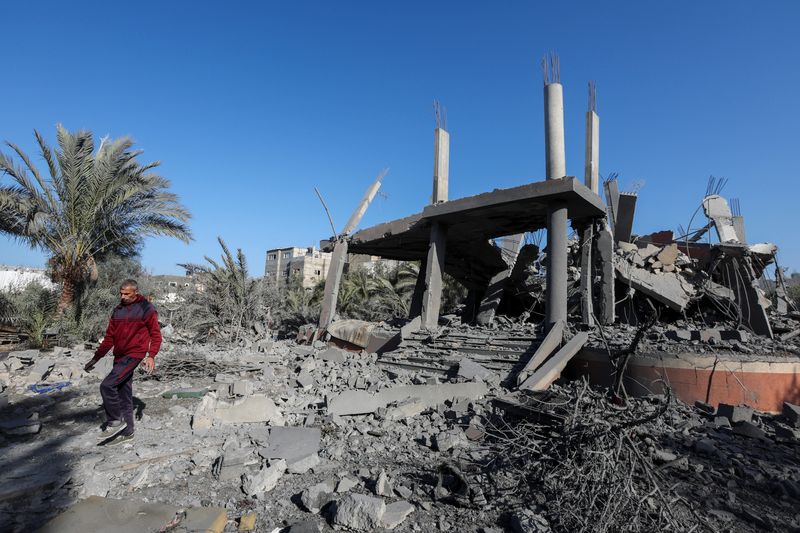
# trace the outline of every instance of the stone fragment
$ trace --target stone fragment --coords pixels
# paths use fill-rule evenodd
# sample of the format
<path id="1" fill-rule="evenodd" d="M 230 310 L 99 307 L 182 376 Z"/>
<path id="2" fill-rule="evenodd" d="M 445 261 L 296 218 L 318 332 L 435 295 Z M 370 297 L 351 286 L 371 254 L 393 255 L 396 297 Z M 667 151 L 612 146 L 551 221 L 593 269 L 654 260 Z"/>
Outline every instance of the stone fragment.
<path id="1" fill-rule="evenodd" d="M 336 487 L 336 493 L 342 493 L 347 492 L 358 485 L 358 481 L 352 479 L 347 477 L 342 477 L 339 481 Z"/>
<path id="2" fill-rule="evenodd" d="M 291 525 L 286 531 L 286 533 L 320 533 L 319 525 L 315 521 L 311 520 L 305 520 Z"/>
<path id="3" fill-rule="evenodd" d="M 666 246 L 656 255 L 656 259 L 663 265 L 674 265 L 677 258 L 680 254 L 680 252 L 676 243 L 671 244 Z"/>
<path id="4" fill-rule="evenodd" d="M 435 441 L 437 451 L 444 452 L 457 448 L 466 447 L 468 446 L 468 442 L 462 430 L 458 428 L 454 428 L 449 430 L 441 432 L 436 436 Z"/>
<path id="5" fill-rule="evenodd" d="M 789 424 L 794 427 L 800 427 L 800 406 L 788 402 L 784 402 L 783 406 L 782 413 L 784 417 Z"/>
<path id="6" fill-rule="evenodd" d="M 286 461 L 280 460 L 272 462 L 269 467 L 263 468 L 257 473 L 252 475 L 246 473 L 242 477 L 242 489 L 248 496 L 257 497 L 274 489 L 278 482 L 287 468 Z"/>
<path id="7" fill-rule="evenodd" d="M 314 384 L 314 378 L 312 374 L 307 370 L 303 370 L 298 374 L 296 378 L 296 382 L 297 386 L 305 390 L 310 389 Z"/>
<path id="8" fill-rule="evenodd" d="M 703 402 L 697 399 L 694 403 L 695 408 L 702 413 L 707 414 L 714 414 L 715 410 L 713 406 L 707 403 Z"/>
<path id="9" fill-rule="evenodd" d="M 331 347 L 315 355 L 316 358 L 323 361 L 327 361 L 336 364 L 343 364 L 346 360 L 346 356 L 345 352 L 337 348 Z"/>
<path id="10" fill-rule="evenodd" d="M 666 337 L 672 340 L 681 342 L 685 342 L 695 340 L 699 340 L 699 334 L 697 331 L 693 331 L 682 329 L 678 329 L 676 330 L 670 330 L 665 333 Z"/>
<path id="11" fill-rule="evenodd" d="M 705 438 L 699 440 L 694 443 L 694 447 L 696 452 L 703 455 L 711 455 L 715 454 L 717 450 L 713 440 Z"/>
<path id="12" fill-rule="evenodd" d="M 292 473 L 303 473 L 320 463 L 318 455 L 321 434 L 320 428 L 308 427 L 274 427 L 269 429 L 269 437 L 268 446 L 258 452 L 267 459 L 282 459 L 286 461 L 288 470 Z"/>
<path id="13" fill-rule="evenodd" d="M 652 455 L 654 462 L 658 464 L 662 464 L 671 462 L 676 460 L 677 456 L 673 453 L 667 450 L 655 450 Z"/>
<path id="14" fill-rule="evenodd" d="M 765 432 L 759 427 L 751 421 L 743 421 L 734 425 L 733 432 L 739 435 L 745 436 L 750 438 L 763 439 L 765 438 Z"/>
<path id="15" fill-rule="evenodd" d="M 731 424 L 729 419 L 723 416 L 716 416 L 714 419 L 714 426 L 718 429 L 731 429 Z"/>
<path id="16" fill-rule="evenodd" d="M 381 526 L 381 520 L 386 510 L 386 505 L 382 498 L 373 497 L 361 494 L 356 494 L 350 493 L 343 497 L 338 503 L 336 513 L 333 518 L 333 524 L 349 528 L 358 531 L 372 531 Z"/>
<path id="17" fill-rule="evenodd" d="M 742 405 L 736 406 L 722 403 L 724 404 L 719 404 L 716 415 L 728 418 L 731 423 L 734 424 L 741 422 L 751 422 L 753 412 L 752 408 Z"/>
<path id="18" fill-rule="evenodd" d="M 406 501 L 401 500 L 387 505 L 384 513 L 380 521 L 381 527 L 391 530 L 402 524 L 405 520 L 415 509 L 413 505 Z"/>
<path id="19" fill-rule="evenodd" d="M 388 476 L 382 468 L 375 482 L 375 491 L 376 495 L 388 497 L 392 495 L 393 492 Z"/>
<path id="20" fill-rule="evenodd" d="M 218 402 L 213 416 L 224 424 L 251 423 L 266 422 L 278 426 L 283 426 L 285 422 L 283 417 L 274 403 L 271 398 L 263 395 L 254 395 L 230 404 L 222 402 Z"/>
<path id="21" fill-rule="evenodd" d="M 706 343 L 711 344 L 715 344 L 719 343 L 722 339 L 721 335 L 720 330 L 716 329 L 705 329 L 700 331 L 700 341 Z"/>
<path id="22" fill-rule="evenodd" d="M 255 512 L 250 512 L 245 514 L 240 518 L 238 527 L 238 531 L 243 532 L 255 531 L 257 515 Z"/>
<path id="23" fill-rule="evenodd" d="M 233 382 L 229 386 L 229 390 L 230 396 L 249 396 L 252 392 L 252 384 L 248 381 L 241 380 Z"/>
<path id="24" fill-rule="evenodd" d="M 398 403 L 395 407 L 390 407 L 385 416 L 386 420 L 401 420 L 414 417 L 426 411 L 428 408 L 425 403 L 417 399 L 408 399 Z"/>
<path id="25" fill-rule="evenodd" d="M 458 372 L 458 376 L 466 380 L 479 380 L 488 383 L 492 383 L 499 382 L 499 377 L 497 374 L 468 358 L 462 358 L 459 363 Z"/>
<path id="26" fill-rule="evenodd" d="M 308 511 L 317 514 L 326 505 L 333 500 L 334 488 L 332 481 L 326 481 L 312 486 L 302 491 L 300 498 L 303 505 Z"/>

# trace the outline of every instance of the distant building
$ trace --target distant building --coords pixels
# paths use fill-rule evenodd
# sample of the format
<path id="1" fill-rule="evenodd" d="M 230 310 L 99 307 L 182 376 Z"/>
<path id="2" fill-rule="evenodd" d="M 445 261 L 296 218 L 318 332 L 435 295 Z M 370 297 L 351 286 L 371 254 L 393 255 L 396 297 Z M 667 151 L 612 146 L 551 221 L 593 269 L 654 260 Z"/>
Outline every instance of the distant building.
<path id="1" fill-rule="evenodd" d="M 326 277 L 332 254 L 327 252 L 323 252 L 314 247 L 303 248 L 299 247 L 269 249 L 266 254 L 265 271 L 264 279 L 267 283 L 277 286 L 283 285 L 293 278 L 299 279 L 303 287 L 310 288 Z"/>
<path id="2" fill-rule="evenodd" d="M 185 276 L 173 275 L 154 275 L 149 277 L 148 281 L 154 291 L 159 295 L 156 299 L 156 303 L 179 303 L 185 300 L 180 293 L 187 291 L 202 292 L 205 290 L 205 286 L 194 276 L 190 275 Z"/>
<path id="3" fill-rule="evenodd" d="M 348 265 L 349 270 L 362 269 L 374 274 L 378 268 L 388 271 L 396 268 L 402 261 L 388 259 L 384 259 L 378 256 L 374 256 L 358 254 L 350 254 L 348 257 Z"/>
<path id="4" fill-rule="evenodd" d="M 0 291 L 14 291 L 23 289 L 32 283 L 36 283 L 48 289 L 54 289 L 56 286 L 50 279 L 45 269 L 0 265 Z"/>

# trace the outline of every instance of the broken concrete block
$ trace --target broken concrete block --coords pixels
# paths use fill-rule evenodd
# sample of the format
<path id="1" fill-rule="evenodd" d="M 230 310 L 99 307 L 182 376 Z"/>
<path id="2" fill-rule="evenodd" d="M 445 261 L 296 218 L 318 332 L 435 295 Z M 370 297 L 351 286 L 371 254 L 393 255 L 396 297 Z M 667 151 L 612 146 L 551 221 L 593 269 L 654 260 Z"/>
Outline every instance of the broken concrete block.
<path id="1" fill-rule="evenodd" d="M 268 446 L 259 450 L 259 454 L 268 459 L 285 459 L 288 470 L 292 473 L 303 473 L 320 463 L 318 455 L 321 433 L 319 428 L 307 427 L 270 427 Z"/>
<path id="2" fill-rule="evenodd" d="M 307 370 L 304 370 L 299 373 L 295 379 L 297 386 L 305 390 L 310 389 L 315 383 L 313 375 Z"/>
<path id="3" fill-rule="evenodd" d="M 716 329 L 704 329 L 699 332 L 701 342 L 710 344 L 714 344 L 719 343 L 722 339 L 720 331 Z"/>
<path id="4" fill-rule="evenodd" d="M 398 403 L 395 407 L 390 407 L 385 416 L 386 420 L 401 420 L 414 417 L 426 411 L 428 408 L 426 404 L 420 400 L 416 399 L 410 399 Z"/>
<path id="5" fill-rule="evenodd" d="M 675 273 L 665 273 L 657 274 L 645 269 L 628 264 L 616 264 L 615 268 L 618 279 L 646 295 L 651 297 L 675 311 L 683 311 L 690 302 L 696 291 L 692 286 L 681 282 L 679 275 Z"/>
<path id="6" fill-rule="evenodd" d="M 560 374 L 567 364 L 580 350 L 584 346 L 588 339 L 588 333 L 584 332 L 580 332 L 571 339 L 554 355 L 521 384 L 519 388 L 537 391 L 546 390 L 554 381 L 560 377 Z"/>
<path id="7" fill-rule="evenodd" d="M 680 254 L 677 243 L 672 243 L 661 250 L 656 256 L 657 261 L 661 263 L 662 266 L 673 266 L 676 260 Z"/>
<path id="8" fill-rule="evenodd" d="M 375 482 L 375 494 L 379 496 L 392 497 L 393 491 L 388 476 L 382 468 Z"/>
<path id="9" fill-rule="evenodd" d="M 286 460 L 280 460 L 271 462 L 269 467 L 263 468 L 254 475 L 246 474 L 242 475 L 242 489 L 248 496 L 256 497 L 274 489 L 280 479 L 287 468 Z"/>
<path id="10" fill-rule="evenodd" d="M 249 396 L 252 392 L 252 383 L 248 381 L 239 380 L 234 382 L 229 385 L 229 392 L 230 396 Z"/>
<path id="11" fill-rule="evenodd" d="M 695 340 L 699 340 L 700 336 L 699 332 L 682 329 L 676 330 L 668 330 L 665 334 L 667 338 L 677 341 L 681 342 L 685 342 Z"/>
<path id="12" fill-rule="evenodd" d="M 487 369 L 481 365 L 467 358 L 463 358 L 459 363 L 458 372 L 458 376 L 466 380 L 479 380 L 488 383 L 495 383 L 499 382 L 499 376 L 492 371 Z"/>
<path id="13" fill-rule="evenodd" d="M 763 439 L 765 438 L 765 432 L 759 427 L 751 421 L 742 421 L 741 423 L 735 424 L 732 431 L 737 434 L 745 436 L 750 438 Z"/>
<path id="14" fill-rule="evenodd" d="M 468 447 L 468 441 L 462 430 L 458 428 L 454 428 L 449 430 L 441 432 L 435 438 L 436 449 L 441 452 L 446 452 L 452 449 L 464 447 Z"/>
<path id="15" fill-rule="evenodd" d="M 344 477 L 337 482 L 336 491 L 338 493 L 342 493 L 347 492 L 352 489 L 358 486 L 359 482 L 348 477 Z"/>
<path id="16" fill-rule="evenodd" d="M 742 405 L 738 406 L 734 406 L 729 404 L 719 404 L 717 411 L 717 415 L 727 418 L 733 425 L 742 422 L 750 422 L 752 419 L 753 409 L 747 406 Z"/>
<path id="17" fill-rule="evenodd" d="M 302 491 L 300 499 L 304 507 L 310 512 L 315 513 L 319 513 L 322 508 L 335 498 L 333 495 L 335 493 L 332 481 L 326 481 L 312 486 Z"/>
<path id="18" fill-rule="evenodd" d="M 694 447 L 696 452 L 703 455 L 712 455 L 716 453 L 717 449 L 712 439 L 705 438 L 699 440 L 694 443 Z"/>
<path id="19" fill-rule="evenodd" d="M 41 382 L 48 376 L 54 367 L 54 362 L 40 359 L 35 362 L 29 372 L 28 381 L 29 384 Z"/>
<path id="20" fill-rule="evenodd" d="M 219 420 L 224 424 L 251 423 L 266 422 L 270 424 L 280 426 L 284 425 L 284 419 L 272 399 L 263 395 L 253 395 L 231 404 L 223 402 L 218 402 L 213 414 L 214 418 Z"/>
<path id="21" fill-rule="evenodd" d="M 346 353 L 338 348 L 331 347 L 315 355 L 316 358 L 320 360 L 330 362 L 336 364 L 341 364 L 345 362 L 347 358 Z"/>
<path id="22" fill-rule="evenodd" d="M 382 407 L 386 408 L 389 404 L 413 398 L 420 400 L 428 407 L 432 407 L 456 398 L 467 398 L 474 399 L 484 396 L 488 391 L 486 385 L 480 382 L 433 385 L 418 385 L 402 386 L 384 389 L 377 393 L 372 393 L 365 391 L 345 391 L 331 398 L 326 399 L 328 413 L 339 416 L 372 413 Z"/>
<path id="23" fill-rule="evenodd" d="M 381 527 L 391 530 L 403 523 L 404 521 L 415 509 L 413 505 L 406 501 L 401 500 L 387 505 L 384 513 L 380 521 Z"/>
<path id="24" fill-rule="evenodd" d="M 386 505 L 382 498 L 378 498 L 364 495 L 351 493 L 347 495 L 338 502 L 336 513 L 333 519 L 333 525 L 343 526 L 358 531 L 372 531 L 381 526 L 381 520 L 386 510 Z"/>
<path id="25" fill-rule="evenodd" d="M 782 413 L 788 423 L 792 426 L 796 428 L 800 427 L 800 406 L 788 402 L 784 402 L 783 406 Z"/>

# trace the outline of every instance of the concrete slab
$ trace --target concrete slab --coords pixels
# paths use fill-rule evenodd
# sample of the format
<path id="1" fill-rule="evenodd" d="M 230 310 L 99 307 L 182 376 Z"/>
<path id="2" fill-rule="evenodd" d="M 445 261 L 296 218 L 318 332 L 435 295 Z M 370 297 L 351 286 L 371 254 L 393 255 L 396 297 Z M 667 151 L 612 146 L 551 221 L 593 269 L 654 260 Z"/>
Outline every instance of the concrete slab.
<path id="1" fill-rule="evenodd" d="M 377 393 L 353 390 L 343 392 L 327 400 L 328 414 L 345 415 L 367 414 L 371 413 L 382 407 L 386 407 L 390 404 L 410 399 L 418 399 L 426 405 L 432 407 L 457 398 L 467 398 L 472 399 L 484 396 L 488 391 L 487 386 L 479 381 L 470 383 L 402 386 L 385 389 Z"/>
<path id="2" fill-rule="evenodd" d="M 89 531 L 96 533 L 140 533 L 146 531 L 162 531 L 168 529 L 175 532 L 188 532 L 221 533 L 224 529 L 227 522 L 227 512 L 221 508 L 190 508 L 183 516 L 181 508 L 165 504 L 141 502 L 130 500 L 120 500 L 93 496 L 79 502 L 40 529 L 39 533 L 82 533 Z"/>
<path id="3" fill-rule="evenodd" d="M 320 446 L 321 433 L 320 428 L 310 427 L 272 427 L 269 432 L 268 446 L 259 450 L 259 454 L 266 459 L 285 459 L 289 472 L 294 472 L 302 463 L 308 463 L 309 458 L 317 456 Z"/>

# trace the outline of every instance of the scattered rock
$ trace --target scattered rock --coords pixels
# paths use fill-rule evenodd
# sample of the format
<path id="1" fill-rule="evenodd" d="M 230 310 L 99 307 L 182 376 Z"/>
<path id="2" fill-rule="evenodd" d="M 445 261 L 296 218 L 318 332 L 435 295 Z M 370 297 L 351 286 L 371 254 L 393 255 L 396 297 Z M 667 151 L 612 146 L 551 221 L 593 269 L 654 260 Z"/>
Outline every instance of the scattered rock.
<path id="1" fill-rule="evenodd" d="M 333 525 L 343 526 L 358 531 L 371 531 L 381 526 L 381 520 L 386 510 L 386 505 L 383 499 L 360 494 L 355 494 L 349 493 L 338 502 L 336 512 L 333 519 Z"/>

